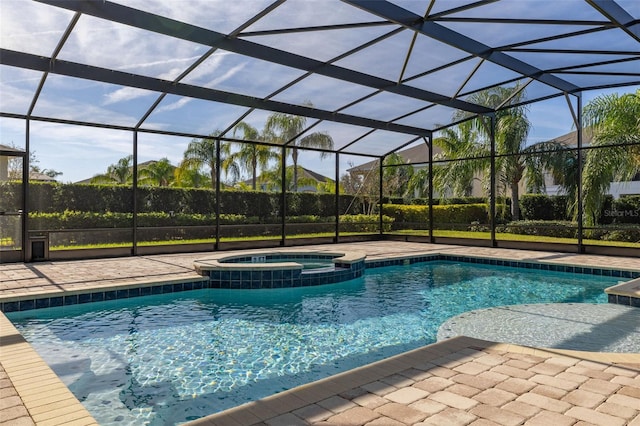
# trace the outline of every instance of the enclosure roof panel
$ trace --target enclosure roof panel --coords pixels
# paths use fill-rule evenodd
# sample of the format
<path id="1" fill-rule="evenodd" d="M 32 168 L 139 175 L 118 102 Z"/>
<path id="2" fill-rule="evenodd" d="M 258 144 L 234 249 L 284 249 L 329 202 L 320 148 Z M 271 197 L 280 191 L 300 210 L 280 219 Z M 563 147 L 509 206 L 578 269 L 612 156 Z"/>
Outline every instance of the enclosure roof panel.
<path id="1" fill-rule="evenodd" d="M 304 132 L 326 131 L 333 137 L 335 152 L 382 156 L 470 116 L 493 114 L 492 106 L 480 104 L 475 93 L 491 88 L 516 88 L 523 91 L 519 99 L 526 103 L 598 89 L 640 85 L 640 3 L 635 0 L 446 0 L 254 0 L 248 3 L 223 0 L 192 0 L 176 2 L 149 0 L 3 0 L 0 4 L 0 85 L 3 94 L 0 104 L 0 116 L 199 137 L 216 133 L 232 139 L 234 126 L 243 121 L 261 130 L 272 112 L 306 117 Z"/>

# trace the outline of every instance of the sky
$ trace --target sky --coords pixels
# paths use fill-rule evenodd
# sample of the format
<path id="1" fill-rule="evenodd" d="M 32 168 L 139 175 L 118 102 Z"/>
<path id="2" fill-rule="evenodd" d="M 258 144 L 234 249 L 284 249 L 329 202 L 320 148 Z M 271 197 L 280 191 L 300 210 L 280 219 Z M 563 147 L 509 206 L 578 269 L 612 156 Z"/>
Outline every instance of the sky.
<path id="1" fill-rule="evenodd" d="M 58 57 L 62 60 L 89 64 L 171 81 L 207 51 L 209 47 L 156 34 L 82 15 Z M 58 179 L 63 182 L 77 182 L 102 172 L 121 158 L 132 154 L 132 132 L 31 121 L 30 145 L 41 169 L 52 169 L 63 173 Z M 156 100 L 158 95 L 148 91 L 81 80 L 50 74 L 33 111 L 33 115 L 133 127 Z M 218 50 L 181 82 L 262 98 L 301 76 L 303 71 Z M 74 12 L 26 0 L 1 0 L 0 5 L 0 45 L 4 48 L 50 57 Z M 265 0 L 247 0 L 240 2 L 221 0 L 179 1 L 121 0 L 128 5 L 154 13 L 168 14 L 174 19 L 228 34 L 272 2 Z M 243 107 L 167 95 L 144 123 L 143 128 L 203 134 L 226 128 L 248 110 Z M 388 31 L 388 27 L 373 26 L 359 29 L 298 33 L 294 36 L 272 35 L 243 37 L 250 41 L 326 61 Z M 373 21 L 372 16 L 336 0 L 313 1 L 307 0 L 290 0 L 245 30 L 252 32 L 291 27 Z M 371 88 L 315 75 L 274 96 L 274 100 L 299 104 L 310 102 L 317 108 L 335 110 L 362 96 L 373 93 Z M 413 34 L 404 31 L 354 55 L 337 61 L 336 65 L 390 80 L 397 80 Z M 452 97 L 470 71 L 477 67 L 481 70 L 464 86 L 467 90 L 509 77 L 513 72 L 488 62 L 480 64 L 473 59 L 424 79 L 418 78 L 406 84 Z M 380 131 L 364 137 L 369 129 L 324 121 L 312 130 L 329 132 L 338 148 L 357 140 L 350 149 L 381 154 L 410 140 L 410 136 Z M 548 140 L 573 130 L 573 123 L 565 97 L 559 97 L 529 106 L 528 117 L 532 124 L 528 144 Z M 0 111 L 23 114 L 27 112 L 43 73 L 0 66 Z M 544 8 L 532 0 L 509 0 L 510 9 L 500 3 L 490 6 L 493 13 L 506 18 L 526 10 L 542 19 L 559 8 L 577 19 L 597 19 L 597 13 L 580 0 L 555 1 L 553 8 Z M 416 100 L 393 94 L 380 94 L 342 112 L 387 121 L 421 106 Z M 138 133 L 138 162 L 166 158 L 177 166 L 191 138 Z M 405 76 L 410 76 L 463 56 L 459 52 L 444 44 L 419 38 L 415 46 L 416 52 L 407 64 Z M 504 30 L 499 26 L 464 29 L 454 22 L 448 26 L 488 44 L 512 43 L 532 38 L 532 34 Z M 25 123 L 21 120 L 0 117 L 0 144 L 25 147 Z M 429 128 L 450 120 L 454 109 L 436 106 L 427 113 L 402 118 L 398 123 Z M 299 164 L 332 178 L 335 174 L 335 159 L 311 153 L 301 153 Z M 623 51 L 639 50 L 618 32 L 608 31 L 592 41 Z M 254 111 L 243 120 L 261 130 L 269 113 L 265 111 Z M 351 155 L 340 155 L 340 170 L 366 162 L 371 158 Z M 583 105 L 602 93 L 636 91 L 639 85 L 610 90 L 583 92 Z M 422 15 L 425 2 L 397 0 L 398 5 Z M 640 1 L 620 0 L 619 4 L 640 18 Z M 459 4 L 460 0 L 437 1 L 433 12 Z M 544 59 L 553 64 L 576 59 L 571 54 Z M 533 84 L 528 89 L 532 96 L 543 95 L 548 88 Z M 380 51 L 385 52 L 385 61 L 380 61 Z"/>

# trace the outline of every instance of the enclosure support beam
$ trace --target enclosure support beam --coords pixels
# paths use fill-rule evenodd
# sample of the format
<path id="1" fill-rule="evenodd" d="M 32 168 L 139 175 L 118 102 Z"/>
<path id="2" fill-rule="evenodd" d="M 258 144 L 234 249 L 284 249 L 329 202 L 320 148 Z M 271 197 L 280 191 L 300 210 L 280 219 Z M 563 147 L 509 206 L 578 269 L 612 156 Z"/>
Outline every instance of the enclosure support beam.
<path id="1" fill-rule="evenodd" d="M 429 210 L 428 215 L 429 226 L 428 230 L 429 240 L 430 243 L 435 243 L 435 239 L 433 233 L 434 225 L 433 221 L 434 217 L 433 212 L 433 136 L 427 138 L 422 138 L 427 145 L 429 154 L 428 171 L 428 206 Z"/>
<path id="2" fill-rule="evenodd" d="M 221 213 L 220 204 L 220 187 L 221 189 L 220 180 L 220 139 L 216 139 L 215 143 L 216 157 L 216 178 L 215 201 L 215 212 L 216 216 L 215 223 L 215 237 L 214 250 L 218 250 L 220 241 L 220 211 Z"/>
<path id="3" fill-rule="evenodd" d="M 138 253 L 138 186 L 138 131 L 133 131 L 133 161 L 132 180 L 133 178 L 132 187 L 132 205 L 133 213 L 132 224 L 133 228 L 132 239 L 132 255 L 136 256 Z"/>
<path id="4" fill-rule="evenodd" d="M 385 158 L 384 156 L 379 158 L 379 218 L 379 234 L 382 236 L 384 232 L 383 223 L 383 180 L 384 174 L 383 163 Z"/>
<path id="5" fill-rule="evenodd" d="M 286 177 L 286 147 L 282 145 L 281 152 L 281 201 L 280 205 L 281 219 L 281 238 L 280 245 L 285 247 L 286 241 Z"/>
<path id="6" fill-rule="evenodd" d="M 339 165 L 339 159 L 340 153 L 336 152 L 335 157 L 335 218 L 335 233 L 334 242 L 337 243 L 339 242 L 339 236 L 340 202 L 339 179 L 340 178 L 339 174 L 340 170 Z"/>
<path id="7" fill-rule="evenodd" d="M 583 204 L 582 177 L 583 149 L 582 147 L 583 141 L 582 110 L 582 94 L 580 93 L 576 94 L 577 100 L 577 121 L 576 125 L 577 143 L 577 169 L 577 206 L 578 236 L 577 234 L 578 242 L 578 253 L 584 253 L 585 249 L 583 243 L 583 234 L 584 230 L 583 225 Z"/>
<path id="8" fill-rule="evenodd" d="M 496 234 L 496 222 L 495 218 L 496 212 L 496 165 L 495 161 L 496 149 L 495 132 L 496 122 L 496 118 L 495 114 L 490 114 L 490 148 L 491 152 L 490 163 L 490 211 L 489 215 L 491 232 L 491 247 L 497 247 Z M 519 201 L 517 200 L 511 200 L 512 204 Z"/>
<path id="9" fill-rule="evenodd" d="M 21 219 L 22 225 L 22 252 L 21 257 L 23 262 L 30 259 L 26 259 L 27 247 L 29 252 L 31 251 L 29 244 L 30 244 L 28 232 L 29 226 L 29 209 L 30 205 L 29 200 L 29 172 L 30 166 L 29 162 L 30 158 L 30 121 L 27 117 L 25 121 L 26 130 L 25 137 L 25 154 L 22 162 L 23 166 L 22 173 L 22 201 L 21 205 L 22 209 Z"/>

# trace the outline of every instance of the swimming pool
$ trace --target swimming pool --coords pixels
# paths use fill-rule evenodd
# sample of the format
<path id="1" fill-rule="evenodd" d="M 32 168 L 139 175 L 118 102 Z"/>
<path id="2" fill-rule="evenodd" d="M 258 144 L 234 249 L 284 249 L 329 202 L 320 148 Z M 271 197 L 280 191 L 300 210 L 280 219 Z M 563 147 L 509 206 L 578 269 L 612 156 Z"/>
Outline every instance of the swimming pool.
<path id="1" fill-rule="evenodd" d="M 434 342 L 440 324 L 448 318 L 466 311 L 493 306 L 548 302 L 579 302 L 606 303 L 603 289 L 619 282 L 618 278 L 441 261 L 367 270 L 363 277 L 343 283 L 303 288 L 240 290 L 209 289 L 6 314 L 19 330 L 102 425 L 143 424 L 175 424 L 198 418 L 233 406 Z"/>

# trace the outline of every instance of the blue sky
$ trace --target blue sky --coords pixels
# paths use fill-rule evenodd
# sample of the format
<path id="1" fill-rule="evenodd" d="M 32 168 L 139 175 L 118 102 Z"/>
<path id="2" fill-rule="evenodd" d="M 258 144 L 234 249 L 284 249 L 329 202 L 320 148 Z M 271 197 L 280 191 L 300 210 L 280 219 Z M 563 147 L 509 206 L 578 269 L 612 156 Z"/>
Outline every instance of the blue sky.
<path id="1" fill-rule="evenodd" d="M 60 52 L 59 59 L 169 80 L 173 79 L 207 51 L 208 47 L 119 25 L 82 15 L 71 36 Z M 31 125 L 31 144 L 41 168 L 61 171 L 60 181 L 75 182 L 105 171 L 109 165 L 132 153 L 132 133 L 33 121 Z M 158 97 L 149 91 L 49 75 L 33 115 L 127 126 L 134 126 Z M 262 98 L 302 75 L 302 71 L 218 50 L 181 82 Z M 0 4 L 0 44 L 5 48 L 49 57 L 73 15 L 70 11 L 24 0 L 3 0 Z M 226 128 L 245 112 L 246 108 L 168 95 L 144 123 L 145 128 L 204 134 Z M 271 2 L 267 0 L 249 0 L 238 2 L 223 0 L 155 2 L 136 0 L 122 3 L 154 13 L 167 13 L 175 19 L 224 33 L 232 31 Z M 388 30 L 379 26 L 361 29 L 302 33 L 291 36 L 246 37 L 247 40 L 321 60 L 329 60 Z M 371 21 L 372 17 L 339 1 L 289 0 L 246 31 L 278 29 L 286 22 L 289 27 Z M 299 104 L 310 101 L 318 108 L 335 110 L 362 96 L 372 93 L 371 88 L 318 76 L 313 76 L 275 96 L 274 100 Z M 405 31 L 373 47 L 339 61 L 337 65 L 391 80 L 398 78 L 412 34 Z M 0 65 L 0 111 L 26 114 L 42 74 Z M 529 138 L 531 143 L 550 139 L 571 131 L 573 124 L 565 98 L 560 97 L 529 106 L 529 118 L 533 125 Z M 383 93 L 343 112 L 387 121 L 420 106 L 414 99 Z M 139 162 L 166 157 L 177 166 L 190 139 L 140 133 L 139 138 Z M 415 46 L 424 54 L 413 55 L 407 66 L 407 76 L 459 57 L 460 52 L 438 42 L 419 39 Z M 426 79 L 417 79 L 407 84 L 450 96 L 458 89 L 459 82 L 478 62 L 468 61 Z M 378 131 L 352 146 L 353 151 L 366 148 L 377 155 L 409 141 L 410 136 Z M 449 26 L 489 44 L 512 42 L 531 38 L 534 34 L 506 32 L 498 26 L 466 29 Z M 313 129 L 328 132 L 339 148 L 364 135 L 369 129 L 325 122 Z M 0 144 L 24 146 L 25 124 L 20 120 L 0 118 Z M 524 10 L 541 19 L 551 12 L 540 5 L 546 1 L 519 0 L 504 10 L 493 4 L 491 12 L 507 18 Z M 476 74 L 466 85 L 467 90 L 509 77 L 513 72 L 487 62 L 479 67 L 486 72 Z M 426 116 L 417 115 L 401 120 L 402 124 L 429 127 L 450 119 L 453 110 L 437 106 Z M 301 154 L 300 164 L 333 178 L 335 171 L 334 159 L 322 159 L 315 153 Z M 578 0 L 548 2 L 579 19 L 596 19 L 597 13 Z M 600 33 L 598 42 L 622 51 L 637 50 L 637 45 L 615 31 Z M 261 130 L 269 112 L 253 111 L 244 120 Z M 422 15 L 425 2 L 397 0 L 399 5 Z M 619 3 L 636 16 L 640 16 L 640 1 L 623 0 Z M 369 159 L 343 155 L 341 159 L 341 170 Z M 537 96 L 549 88 L 532 85 L 527 89 Z M 602 92 L 585 92 L 583 98 L 584 104 Z M 636 91 L 637 86 L 605 91 L 619 93 Z M 557 55 L 547 61 L 580 60 Z M 447 0 L 436 5 L 454 6 L 461 1 Z M 381 48 L 386 54 L 384 63 L 379 60 Z"/>

